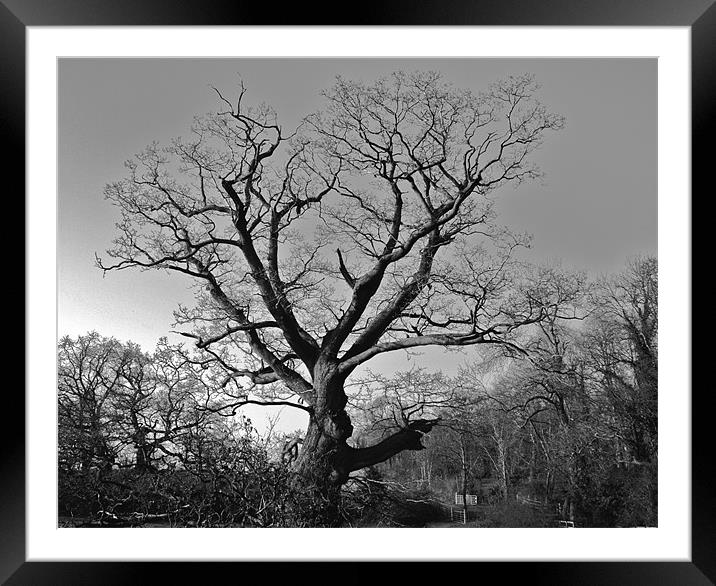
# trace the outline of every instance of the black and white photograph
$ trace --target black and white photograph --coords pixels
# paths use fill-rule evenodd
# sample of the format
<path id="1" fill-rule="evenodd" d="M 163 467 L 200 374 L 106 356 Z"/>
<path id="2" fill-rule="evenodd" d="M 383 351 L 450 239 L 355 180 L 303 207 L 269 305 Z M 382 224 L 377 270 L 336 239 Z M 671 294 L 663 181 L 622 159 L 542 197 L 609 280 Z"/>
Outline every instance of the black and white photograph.
<path id="1" fill-rule="evenodd" d="M 611 528 L 658 527 L 658 446 L 657 59 L 648 58 L 62 58 L 58 59 L 57 348 L 57 527 L 68 528 Z"/>

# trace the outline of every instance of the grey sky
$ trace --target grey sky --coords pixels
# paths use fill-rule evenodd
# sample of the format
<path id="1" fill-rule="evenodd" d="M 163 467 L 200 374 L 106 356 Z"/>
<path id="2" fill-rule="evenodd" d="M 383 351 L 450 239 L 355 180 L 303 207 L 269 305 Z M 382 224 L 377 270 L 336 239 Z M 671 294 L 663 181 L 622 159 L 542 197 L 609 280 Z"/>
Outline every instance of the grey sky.
<path id="1" fill-rule="evenodd" d="M 59 64 L 59 171 L 58 266 L 59 281 L 58 334 L 77 335 L 93 329 L 123 340 L 132 339 L 148 350 L 171 329 L 172 313 L 179 302 L 190 303 L 189 282 L 180 276 L 156 272 L 121 271 L 104 276 L 94 265 L 94 252 L 102 255 L 112 242 L 117 212 L 102 196 L 104 184 L 124 177 L 123 162 L 154 140 L 161 143 L 188 132 L 193 116 L 221 108 L 211 84 L 231 96 L 240 75 L 248 90 L 247 101 L 272 104 L 284 129 L 295 127 L 303 116 L 320 107 L 320 90 L 331 85 L 336 75 L 369 80 L 395 70 L 433 69 L 442 72 L 448 82 L 480 91 L 493 81 L 510 74 L 533 73 L 542 87 L 539 98 L 553 111 L 563 114 L 568 122 L 565 130 L 548 136 L 536 159 L 546 175 L 544 181 L 506 189 L 499 198 L 500 222 L 534 235 L 533 259 L 560 259 L 567 265 L 597 273 L 619 270 L 630 255 L 657 253 L 657 65 L 655 59 L 300 59 L 60 59 Z"/>

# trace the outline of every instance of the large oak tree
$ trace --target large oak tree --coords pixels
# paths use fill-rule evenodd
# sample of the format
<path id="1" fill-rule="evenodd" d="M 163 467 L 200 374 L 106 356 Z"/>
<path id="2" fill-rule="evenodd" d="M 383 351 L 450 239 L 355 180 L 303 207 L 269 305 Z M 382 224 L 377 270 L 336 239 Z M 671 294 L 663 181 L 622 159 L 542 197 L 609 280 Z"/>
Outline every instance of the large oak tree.
<path id="1" fill-rule="evenodd" d="M 128 163 L 128 178 L 106 186 L 106 197 L 120 208 L 122 216 L 109 262 L 98 260 L 101 269 L 163 269 L 184 274 L 196 283 L 196 305 L 180 308 L 175 314 L 184 334 L 191 337 L 224 396 L 212 408 L 229 412 L 248 402 L 291 404 L 310 413 L 309 425 L 295 468 L 298 477 L 335 505 L 341 486 L 352 472 L 385 460 L 405 449 L 421 449 L 421 436 L 435 425 L 434 419 L 414 419 L 375 445 L 357 448 L 349 442 L 353 429 L 347 410 L 346 380 L 362 365 L 385 353 L 428 346 L 515 345 L 514 333 L 545 318 L 575 295 L 548 272 L 532 271 L 514 259 L 513 251 L 527 241 L 496 224 L 492 205 L 500 188 L 539 177 L 531 156 L 547 132 L 563 127 L 563 118 L 548 111 L 536 98 L 538 87 L 530 76 L 510 77 L 479 93 L 453 88 L 432 71 L 410 74 L 398 73 L 370 84 L 339 79 L 323 95 L 326 105 L 289 134 L 268 106 L 248 107 L 243 85 L 234 100 L 217 91 L 221 111 L 196 119 L 189 138 L 176 140 L 164 148 L 154 144 Z"/>

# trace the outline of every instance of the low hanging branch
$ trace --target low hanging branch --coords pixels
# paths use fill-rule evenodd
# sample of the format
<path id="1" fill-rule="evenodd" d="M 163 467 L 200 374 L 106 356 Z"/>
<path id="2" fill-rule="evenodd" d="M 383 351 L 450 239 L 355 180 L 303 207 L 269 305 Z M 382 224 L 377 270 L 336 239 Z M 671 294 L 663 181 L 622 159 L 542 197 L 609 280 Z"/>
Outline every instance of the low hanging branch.
<path id="1" fill-rule="evenodd" d="M 386 438 L 374 446 L 359 449 L 353 448 L 350 453 L 350 472 L 354 471 L 383 462 L 405 450 L 422 450 L 426 448 L 421 442 L 423 435 L 429 432 L 441 419 L 423 419 L 412 421 L 404 428 Z"/>

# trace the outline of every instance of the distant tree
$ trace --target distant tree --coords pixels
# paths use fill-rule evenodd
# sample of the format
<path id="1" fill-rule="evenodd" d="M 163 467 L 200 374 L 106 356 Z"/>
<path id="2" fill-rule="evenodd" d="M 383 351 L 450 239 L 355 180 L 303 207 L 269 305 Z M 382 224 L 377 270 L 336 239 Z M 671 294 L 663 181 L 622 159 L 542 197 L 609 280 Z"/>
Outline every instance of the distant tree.
<path id="1" fill-rule="evenodd" d="M 639 461 L 652 461 L 657 455 L 658 431 L 658 288 L 657 261 L 652 257 L 632 259 L 626 269 L 615 277 L 602 280 L 595 294 L 596 315 L 592 325 L 585 337 L 585 349 L 589 354 L 594 372 L 615 413 L 620 436 L 627 451 L 626 457 Z"/>
<path id="2" fill-rule="evenodd" d="M 184 435 L 205 425 L 212 413 L 204 407 L 211 395 L 205 392 L 201 366 L 190 362 L 163 340 L 153 354 L 144 353 L 136 344 L 125 343 L 92 332 L 74 339 L 65 336 L 59 343 L 58 411 L 60 464 L 64 469 L 86 471 L 93 467 L 101 470 L 130 465 L 149 472 L 166 457 L 175 462 L 181 455 L 177 450 Z"/>
<path id="3" fill-rule="evenodd" d="M 477 94 L 449 86 L 434 72 L 397 74 L 370 84 L 339 79 L 324 95 L 327 107 L 308 117 L 296 132 L 286 133 L 268 106 L 247 107 L 243 86 L 235 102 L 217 92 L 225 110 L 196 120 L 189 140 L 177 140 L 163 149 L 154 144 L 128 163 L 129 178 L 106 186 L 106 197 L 122 210 L 110 263 L 97 261 L 104 270 L 163 269 L 189 275 L 198 285 L 196 307 L 178 309 L 177 319 L 218 371 L 224 371 L 223 389 L 231 394 L 222 406 L 231 410 L 250 400 L 250 394 L 302 408 L 310 414 L 309 426 L 294 471 L 305 486 L 312 487 L 336 509 L 340 489 L 351 472 L 381 462 L 406 449 L 421 449 L 421 436 L 435 425 L 431 419 L 415 419 L 375 445 L 357 448 L 347 443 L 354 430 L 347 412 L 346 380 L 362 365 L 383 353 L 426 346 L 513 345 L 512 334 L 570 302 L 575 292 L 550 285 L 551 275 L 526 271 L 511 254 L 527 241 L 494 224 L 493 201 L 500 188 L 539 176 L 531 156 L 548 132 L 563 127 L 563 120 L 536 101 L 538 87 L 530 76 L 510 77 Z"/>
<path id="4" fill-rule="evenodd" d="M 113 403 L 118 420 L 126 437 L 130 439 L 135 456 L 135 464 L 139 469 L 153 470 L 155 466 L 166 460 L 174 462 L 183 455 L 176 449 L 183 436 L 203 429 L 212 422 L 212 412 L 205 407 L 211 396 L 212 383 L 207 383 L 201 363 L 192 362 L 162 338 L 152 354 L 143 353 L 137 345 L 126 344 L 119 367 L 122 382 L 115 397 Z"/>
<path id="5" fill-rule="evenodd" d="M 120 383 L 116 368 L 118 356 L 121 352 L 121 344 L 113 338 L 104 338 L 94 331 L 75 340 L 67 336 L 63 337 L 58 344 L 58 435 L 59 465 L 61 469 L 87 471 L 91 468 L 108 469 L 114 465 L 119 451 L 115 439 L 116 429 L 109 404 Z"/>

